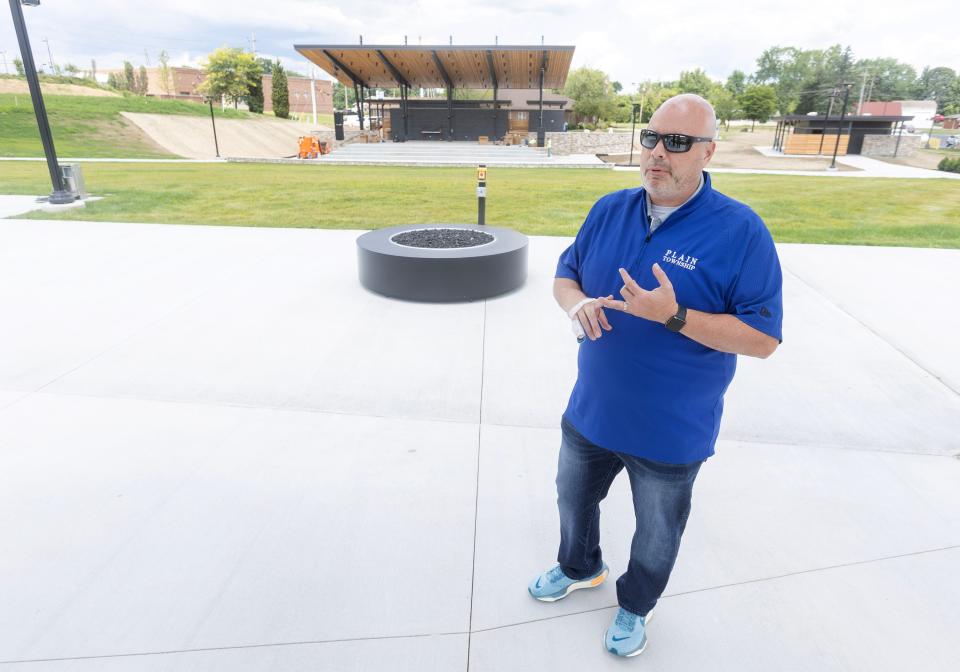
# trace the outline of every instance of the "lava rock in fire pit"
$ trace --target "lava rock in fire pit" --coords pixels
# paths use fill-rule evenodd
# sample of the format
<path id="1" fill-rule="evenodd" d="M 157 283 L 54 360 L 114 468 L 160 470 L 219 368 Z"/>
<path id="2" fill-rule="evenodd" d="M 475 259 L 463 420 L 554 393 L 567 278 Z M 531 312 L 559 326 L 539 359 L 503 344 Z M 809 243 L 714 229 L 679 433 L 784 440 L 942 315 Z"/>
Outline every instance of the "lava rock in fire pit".
<path id="1" fill-rule="evenodd" d="M 390 239 L 397 244 L 410 247 L 439 249 L 444 248 L 459 248 L 474 247 L 487 244 L 494 240 L 494 236 L 484 232 L 468 229 L 433 228 L 429 229 L 419 229 L 408 231 L 394 236 Z"/>

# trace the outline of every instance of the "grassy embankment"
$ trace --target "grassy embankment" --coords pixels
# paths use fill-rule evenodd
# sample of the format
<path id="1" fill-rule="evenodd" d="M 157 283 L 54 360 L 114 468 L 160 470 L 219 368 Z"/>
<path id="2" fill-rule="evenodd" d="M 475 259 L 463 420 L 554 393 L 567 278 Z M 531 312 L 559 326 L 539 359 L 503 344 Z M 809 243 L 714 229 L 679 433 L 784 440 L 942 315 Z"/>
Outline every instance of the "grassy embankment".
<path id="1" fill-rule="evenodd" d="M 138 96 L 106 97 L 63 95 L 43 95 L 58 157 L 111 158 L 170 158 L 174 156 L 151 141 L 137 128 L 122 117 L 119 112 L 132 112 L 200 116 L 209 115 L 209 108 L 197 103 L 146 98 Z M 40 157 L 44 155 L 30 96 L 26 94 L 0 93 L 0 157 Z M 254 116 L 247 112 L 229 109 L 222 111 L 214 106 L 215 117 L 232 118 L 249 118 Z"/>
<path id="2" fill-rule="evenodd" d="M 476 221 L 475 172 L 472 168 L 406 168 L 346 166 L 227 164 L 129 164 L 90 163 L 83 166 L 88 190 L 106 198 L 55 218 L 158 223 L 365 229 L 412 223 Z M 960 248 L 960 182 L 946 179 L 883 179 L 716 174 L 716 188 L 749 204 L 763 217 L 778 242 L 790 242 Z M 637 173 L 582 169 L 491 169 L 488 175 L 487 222 L 492 225 L 508 226 L 531 235 L 574 235 L 592 203 L 604 193 L 638 185 Z M 0 194 L 43 194 L 51 189 L 43 163 L 0 162 Z M 51 218 L 47 213 L 33 213 L 32 218 Z"/>

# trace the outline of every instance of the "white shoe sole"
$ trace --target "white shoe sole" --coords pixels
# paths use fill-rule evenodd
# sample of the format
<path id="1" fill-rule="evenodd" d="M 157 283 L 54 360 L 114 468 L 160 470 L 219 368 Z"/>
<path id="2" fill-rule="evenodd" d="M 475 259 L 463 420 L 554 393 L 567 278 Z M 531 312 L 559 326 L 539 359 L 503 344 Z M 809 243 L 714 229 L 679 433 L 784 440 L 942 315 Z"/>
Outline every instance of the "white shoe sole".
<path id="1" fill-rule="evenodd" d="M 644 652 L 649 643 L 649 638 L 648 636 L 642 647 L 636 651 L 626 655 L 627 656 L 620 656 L 620 654 L 613 654 L 619 657 L 633 657 L 639 655 Z M 652 621 L 654 610 L 651 610 L 647 615 L 645 619 L 645 628 Z M 606 642 L 606 633 L 604 633 L 603 641 L 604 649 L 610 653 L 614 653 L 608 649 Z"/>
<path id="2" fill-rule="evenodd" d="M 606 579 L 609 573 L 609 569 L 605 569 L 602 573 L 591 579 L 577 582 L 570 584 L 562 595 L 555 596 L 535 597 L 537 600 L 545 602 L 554 602 L 564 598 L 572 592 L 576 590 L 596 587 L 602 584 Z"/>

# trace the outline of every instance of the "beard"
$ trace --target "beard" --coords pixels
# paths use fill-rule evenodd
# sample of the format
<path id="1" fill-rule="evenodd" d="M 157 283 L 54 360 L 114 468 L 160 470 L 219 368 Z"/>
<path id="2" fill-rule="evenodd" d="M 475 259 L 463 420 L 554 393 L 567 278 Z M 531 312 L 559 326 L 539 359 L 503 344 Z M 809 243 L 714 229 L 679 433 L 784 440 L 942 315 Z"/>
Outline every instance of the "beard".
<path id="1" fill-rule="evenodd" d="M 675 199 L 682 195 L 695 183 L 699 181 L 699 172 L 693 176 L 677 175 L 668 163 L 651 160 L 643 169 L 644 186 L 651 196 L 658 200 L 670 200 Z M 663 171 L 652 179 L 647 179 L 648 175 L 647 171 L 653 167 Z"/>

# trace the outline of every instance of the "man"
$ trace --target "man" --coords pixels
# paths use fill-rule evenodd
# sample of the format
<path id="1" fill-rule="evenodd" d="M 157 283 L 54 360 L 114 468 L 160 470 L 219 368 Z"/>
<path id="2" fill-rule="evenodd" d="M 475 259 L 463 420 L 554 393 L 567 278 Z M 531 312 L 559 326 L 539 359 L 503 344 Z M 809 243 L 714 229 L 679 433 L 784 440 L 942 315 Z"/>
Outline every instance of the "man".
<path id="1" fill-rule="evenodd" d="M 716 116 L 709 102 L 689 93 L 669 99 L 653 114 L 647 129 L 641 131 L 643 188 L 623 190 L 603 197 L 593 207 L 572 244 L 559 258 L 553 294 L 583 339 L 578 356 L 578 377 L 561 423 L 562 438 L 556 479 L 561 528 L 558 564 L 531 581 L 528 590 L 537 600 L 556 601 L 579 589 L 600 586 L 609 574 L 599 546 L 599 505 L 620 469 L 627 469 L 637 521 L 628 566 L 616 583 L 619 609 L 604 637 L 606 649 L 619 656 L 637 656 L 647 645 L 646 625 L 672 571 L 690 510 L 693 483 L 703 462 L 714 453 L 726 390 L 734 375 L 737 354 L 765 358 L 781 343 L 782 277 L 773 240 L 761 219 L 746 206 L 713 190 L 706 168 L 715 151 Z"/>

